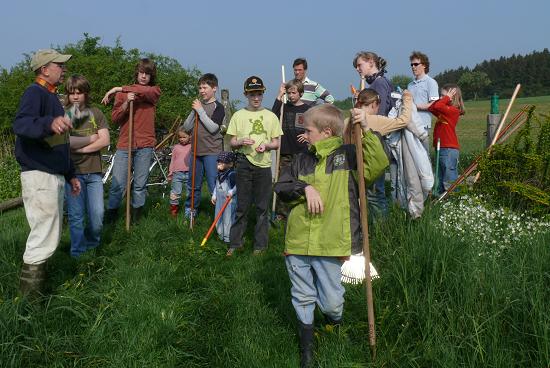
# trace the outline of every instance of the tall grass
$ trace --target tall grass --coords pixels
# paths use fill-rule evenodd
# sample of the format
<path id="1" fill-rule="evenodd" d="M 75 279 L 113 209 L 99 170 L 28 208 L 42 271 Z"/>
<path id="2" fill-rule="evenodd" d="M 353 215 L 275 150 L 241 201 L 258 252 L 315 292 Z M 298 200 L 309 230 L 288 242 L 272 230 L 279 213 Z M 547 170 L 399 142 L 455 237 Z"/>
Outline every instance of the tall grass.
<path id="1" fill-rule="evenodd" d="M 168 217 L 166 200 L 153 198 L 141 223 L 128 234 L 123 230 L 123 222 L 107 229 L 102 248 L 75 261 L 68 256 L 68 239 L 65 233 L 60 247 L 48 265 L 51 296 L 40 303 L 30 303 L 17 297 L 17 275 L 28 229 L 21 209 L 1 216 L 0 251 L 0 363 L 8 367 L 298 367 L 298 353 L 295 316 L 290 301 L 290 285 L 284 264 L 282 228 L 271 228 L 270 249 L 262 256 L 253 256 L 250 241 L 245 242 L 245 251 L 230 259 L 225 258 L 225 246 L 213 236 L 203 249 L 199 244 L 211 220 L 209 210 L 202 213 L 192 233 L 187 226 Z M 388 222 L 372 227 L 371 242 L 374 262 L 382 277 L 373 283 L 375 300 L 378 356 L 374 363 L 369 358 L 367 317 L 364 291 L 361 286 L 347 286 L 343 328 L 338 333 L 326 331 L 319 322 L 316 337 L 316 363 L 321 367 L 545 367 L 550 360 L 550 319 L 548 312 L 550 269 L 550 236 L 546 234 L 530 244 L 517 244 L 498 257 L 484 258 L 479 256 L 479 246 L 442 234 L 435 226 L 440 208 L 428 208 L 421 220 L 409 220 L 399 211 L 393 211 Z"/>

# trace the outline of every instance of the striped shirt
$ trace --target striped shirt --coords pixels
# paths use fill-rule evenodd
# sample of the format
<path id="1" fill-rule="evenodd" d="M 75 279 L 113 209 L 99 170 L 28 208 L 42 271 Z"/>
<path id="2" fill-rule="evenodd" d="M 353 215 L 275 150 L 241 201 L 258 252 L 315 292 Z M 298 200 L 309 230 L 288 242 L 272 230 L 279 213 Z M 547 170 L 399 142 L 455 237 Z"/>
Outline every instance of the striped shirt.
<path id="1" fill-rule="evenodd" d="M 323 86 L 316 82 L 311 80 L 307 76 L 302 82 L 304 86 L 304 93 L 301 99 L 305 104 L 311 105 L 315 105 L 318 99 L 324 100 L 324 102 L 332 104 L 335 100 L 328 90 L 326 90 Z"/>

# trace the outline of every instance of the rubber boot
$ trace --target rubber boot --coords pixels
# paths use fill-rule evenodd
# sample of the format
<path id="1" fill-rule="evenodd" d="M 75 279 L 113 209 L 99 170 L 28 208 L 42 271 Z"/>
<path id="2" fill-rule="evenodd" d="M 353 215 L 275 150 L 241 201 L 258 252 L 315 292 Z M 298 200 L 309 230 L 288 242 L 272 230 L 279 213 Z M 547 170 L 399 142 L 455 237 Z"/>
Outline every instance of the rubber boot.
<path id="1" fill-rule="evenodd" d="M 131 210 L 131 222 L 134 224 L 138 222 L 140 220 L 142 212 L 143 206 L 141 207 L 135 207 L 137 208 L 132 207 Z"/>
<path id="2" fill-rule="evenodd" d="M 307 368 L 312 367 L 313 357 L 313 347 L 314 329 L 313 324 L 304 324 L 299 322 L 300 350 L 300 368 Z"/>
<path id="3" fill-rule="evenodd" d="M 329 332 L 333 332 L 338 333 L 340 329 L 340 327 L 342 323 L 342 318 L 336 320 L 329 316 L 325 314 L 323 314 L 325 319 L 325 329 Z"/>
<path id="4" fill-rule="evenodd" d="M 31 298 L 36 298 L 44 294 L 44 285 L 46 277 L 46 263 L 35 265 L 28 264 L 24 263 L 22 267 L 20 278 L 20 291 L 23 296 Z"/>
<path id="5" fill-rule="evenodd" d="M 104 222 L 107 224 L 113 224 L 117 221 L 118 217 L 118 208 L 114 208 L 116 209 L 107 209 L 105 212 L 104 218 Z"/>
<path id="6" fill-rule="evenodd" d="M 177 205 L 171 204 L 170 207 L 170 215 L 174 218 L 176 218 L 179 211 L 179 206 Z"/>

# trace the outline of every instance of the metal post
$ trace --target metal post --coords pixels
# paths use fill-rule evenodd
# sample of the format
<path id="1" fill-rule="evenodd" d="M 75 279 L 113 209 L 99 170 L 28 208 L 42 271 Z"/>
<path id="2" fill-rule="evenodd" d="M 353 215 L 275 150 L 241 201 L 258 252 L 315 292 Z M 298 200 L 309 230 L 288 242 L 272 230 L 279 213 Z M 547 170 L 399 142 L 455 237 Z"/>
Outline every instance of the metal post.
<path id="1" fill-rule="evenodd" d="M 491 108 L 490 112 L 487 116 L 487 121 L 486 144 L 486 148 L 490 145 L 493 140 L 496 130 L 501 119 L 501 116 L 499 112 L 499 97 L 495 92 L 491 97 Z"/>

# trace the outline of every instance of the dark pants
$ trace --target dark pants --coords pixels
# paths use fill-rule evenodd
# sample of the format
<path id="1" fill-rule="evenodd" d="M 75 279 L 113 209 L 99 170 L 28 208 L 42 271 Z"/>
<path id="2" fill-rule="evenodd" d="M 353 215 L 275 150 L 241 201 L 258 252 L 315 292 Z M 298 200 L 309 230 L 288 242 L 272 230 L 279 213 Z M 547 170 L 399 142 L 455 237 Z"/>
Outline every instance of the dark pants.
<path id="1" fill-rule="evenodd" d="M 272 189 L 271 167 L 263 168 L 254 165 L 249 162 L 244 155 L 239 155 L 237 161 L 236 169 L 237 205 L 235 220 L 231 228 L 230 235 L 230 248 L 238 248 L 243 246 L 243 236 L 247 226 L 247 217 L 250 206 L 254 203 L 256 210 L 256 221 L 254 239 L 254 249 L 262 250 L 267 248 L 268 244 L 268 233 L 269 229 L 268 210 Z"/>
<path id="2" fill-rule="evenodd" d="M 283 172 L 290 169 L 294 155 L 290 154 L 281 154 L 279 164 L 279 179 Z M 276 204 L 276 211 L 275 211 L 277 215 L 282 215 L 287 218 L 290 211 L 288 204 L 282 201 L 277 197 Z"/>

